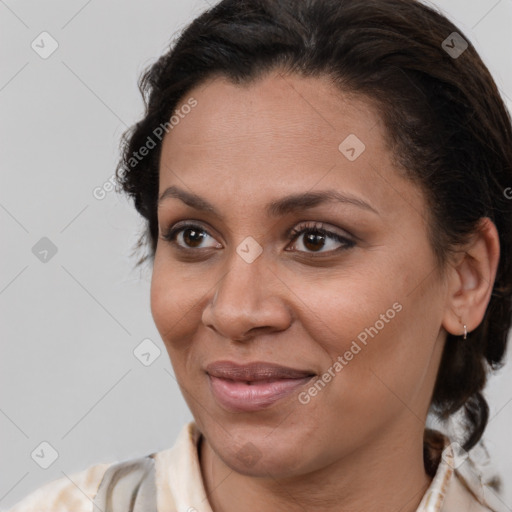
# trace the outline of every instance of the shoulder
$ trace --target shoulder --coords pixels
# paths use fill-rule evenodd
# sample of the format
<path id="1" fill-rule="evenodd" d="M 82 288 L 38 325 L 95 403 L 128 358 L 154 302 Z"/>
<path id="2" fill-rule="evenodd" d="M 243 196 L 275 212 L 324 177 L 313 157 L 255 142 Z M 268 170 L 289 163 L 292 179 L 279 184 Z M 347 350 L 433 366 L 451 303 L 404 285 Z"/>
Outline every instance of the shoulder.
<path id="1" fill-rule="evenodd" d="M 197 452 L 197 444 L 200 434 L 194 422 L 188 422 L 182 429 L 173 447 L 138 457 L 107 463 L 99 463 L 86 469 L 52 481 L 38 488 L 5 512 L 90 512 L 95 509 L 106 510 L 100 506 L 107 497 L 107 491 L 112 490 L 112 499 L 122 505 L 119 510 L 130 509 L 125 500 L 130 501 L 134 491 L 145 505 L 149 504 L 144 510 L 166 510 L 170 512 L 176 510 L 176 500 L 188 503 L 204 494 Z M 155 498 L 158 506 L 153 508 Z"/>
<path id="2" fill-rule="evenodd" d="M 6 512 L 68 512 L 72 510 L 74 512 L 90 512 L 92 509 L 92 502 L 96 494 L 99 485 L 106 471 L 113 463 L 100 463 L 89 467 L 84 470 L 56 479 L 45 484 L 33 491 Z"/>

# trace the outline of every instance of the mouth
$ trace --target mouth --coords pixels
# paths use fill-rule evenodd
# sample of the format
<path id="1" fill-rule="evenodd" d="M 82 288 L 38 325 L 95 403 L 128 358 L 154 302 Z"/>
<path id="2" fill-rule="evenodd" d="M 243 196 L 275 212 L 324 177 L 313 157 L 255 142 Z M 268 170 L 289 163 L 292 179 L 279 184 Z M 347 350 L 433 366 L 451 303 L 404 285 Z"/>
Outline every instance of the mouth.
<path id="1" fill-rule="evenodd" d="M 257 361 L 242 365 L 229 361 L 218 361 L 208 365 L 205 372 L 214 377 L 236 381 L 255 382 L 267 380 L 271 381 L 279 379 L 299 379 L 316 375 L 313 371 L 292 368 L 271 363 Z"/>
<path id="2" fill-rule="evenodd" d="M 241 365 L 228 361 L 218 361 L 206 367 L 211 391 L 218 404 L 223 408 L 232 412 L 248 412 L 262 410 L 287 397 L 309 382 L 316 374 L 309 370 L 296 369 L 265 362 L 254 362 L 249 364 Z"/>

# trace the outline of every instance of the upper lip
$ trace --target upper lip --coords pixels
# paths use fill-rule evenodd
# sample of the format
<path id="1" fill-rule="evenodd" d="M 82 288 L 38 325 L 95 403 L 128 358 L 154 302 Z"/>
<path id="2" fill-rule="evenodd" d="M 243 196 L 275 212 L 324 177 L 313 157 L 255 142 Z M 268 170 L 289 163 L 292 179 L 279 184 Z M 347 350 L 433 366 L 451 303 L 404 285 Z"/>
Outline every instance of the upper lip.
<path id="1" fill-rule="evenodd" d="M 302 378 L 315 375 L 312 371 L 296 369 L 275 364 L 274 363 L 260 362 L 259 361 L 241 365 L 230 361 L 218 361 L 207 365 L 206 371 L 209 375 L 220 378 L 239 381 L 253 381 L 279 379 L 291 379 Z"/>

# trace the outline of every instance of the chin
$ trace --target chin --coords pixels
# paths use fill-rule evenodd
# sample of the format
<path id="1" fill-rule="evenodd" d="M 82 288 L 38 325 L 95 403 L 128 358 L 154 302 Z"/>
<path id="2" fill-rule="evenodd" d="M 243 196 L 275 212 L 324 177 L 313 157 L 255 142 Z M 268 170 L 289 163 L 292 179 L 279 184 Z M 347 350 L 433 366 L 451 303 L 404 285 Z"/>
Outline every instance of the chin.
<path id="1" fill-rule="evenodd" d="M 290 429 L 283 425 L 264 428 L 261 424 L 245 425 L 239 428 L 224 424 L 224 428 L 216 432 L 209 432 L 208 438 L 213 449 L 230 469 L 244 475 L 256 477 L 275 477 L 284 478 L 296 475 L 302 471 L 306 471 L 307 460 L 304 442 L 300 441 L 301 433 L 292 426 L 294 435 L 290 435 Z M 221 438 L 216 437 L 220 434 Z"/>
<path id="2" fill-rule="evenodd" d="M 284 448 L 279 450 L 272 446 L 264 447 L 260 448 L 248 441 L 243 447 L 234 453 L 230 452 L 223 460 L 228 467 L 240 474 L 253 477 L 262 477 L 285 478 L 295 476 L 301 472 L 301 467 L 298 465 L 305 463 L 302 452 L 290 446 Z"/>

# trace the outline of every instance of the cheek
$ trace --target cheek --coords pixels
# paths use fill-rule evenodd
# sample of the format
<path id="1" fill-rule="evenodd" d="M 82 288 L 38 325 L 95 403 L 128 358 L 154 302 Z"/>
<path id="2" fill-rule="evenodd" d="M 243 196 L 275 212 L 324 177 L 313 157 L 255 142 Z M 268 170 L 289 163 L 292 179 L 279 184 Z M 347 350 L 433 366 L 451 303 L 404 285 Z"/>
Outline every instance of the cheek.
<path id="1" fill-rule="evenodd" d="M 193 377 L 198 369 L 192 364 L 194 360 L 192 351 L 194 347 L 190 342 L 200 321 L 200 312 L 197 306 L 195 294 L 191 292 L 189 284 L 185 284 L 175 267 L 163 269 L 161 265 L 155 265 L 152 278 L 150 294 L 151 310 L 155 325 L 165 346 L 183 396 L 192 411 L 194 411 L 194 401 L 190 402 L 190 393 L 195 393 L 194 389 L 198 384 Z"/>
<path id="2" fill-rule="evenodd" d="M 150 299 L 151 312 L 156 326 L 164 342 L 166 341 L 167 333 L 178 317 L 179 300 L 177 299 L 180 289 L 175 293 L 170 293 L 172 280 L 155 261 L 151 282 Z"/>
<path id="3" fill-rule="evenodd" d="M 428 333 L 429 319 L 421 304 L 429 298 L 408 293 L 405 275 L 409 269 L 401 264 L 401 271 L 390 262 L 385 266 L 373 266 L 365 272 L 352 271 L 343 275 L 332 275 L 315 285 L 310 281 L 296 282 L 293 287 L 294 295 L 301 298 L 303 304 L 301 322 L 309 338 L 324 351 L 323 361 L 324 371 L 331 370 L 335 377 L 325 376 L 334 394 L 325 398 L 333 403 L 343 399 L 347 406 L 356 397 L 359 404 L 380 402 L 390 394 L 386 384 L 395 389 L 410 389 L 421 382 L 421 373 L 428 362 L 433 339 Z M 418 317 L 423 328 L 418 332 Z M 381 375 L 385 383 L 378 381 Z"/>
<path id="4" fill-rule="evenodd" d="M 377 275 L 376 269 L 362 272 L 359 268 L 340 272 L 333 272 L 314 281 L 308 280 L 295 280 L 291 287 L 294 296 L 299 298 L 303 315 L 300 321 L 312 339 L 326 350 L 332 359 L 350 349 L 351 341 L 359 339 L 362 343 L 370 336 L 369 332 L 375 333 L 374 327 L 377 322 L 377 332 L 386 331 L 399 313 L 396 309 L 401 309 L 397 299 L 400 293 L 385 280 L 386 272 Z"/>
<path id="5" fill-rule="evenodd" d="M 162 262 L 162 258 L 155 257 L 150 292 L 150 303 L 152 316 L 156 326 L 168 350 L 171 345 L 178 345 L 180 339 L 186 338 L 186 333 L 191 328 L 193 321 L 197 324 L 200 320 L 198 310 L 201 294 L 201 288 L 195 286 L 191 280 L 185 278 L 180 270 L 179 265 Z"/>

